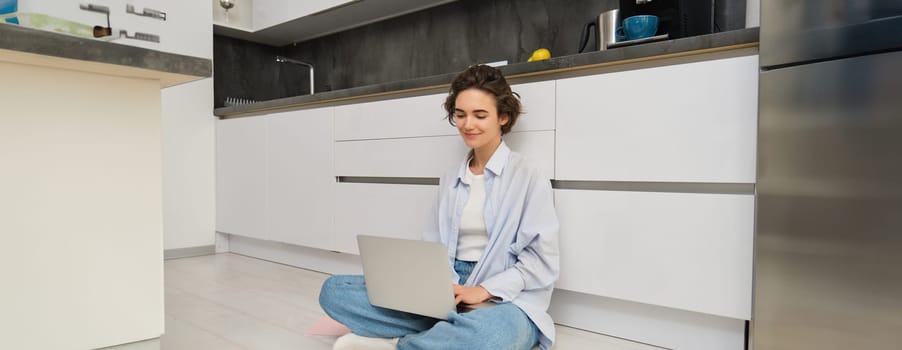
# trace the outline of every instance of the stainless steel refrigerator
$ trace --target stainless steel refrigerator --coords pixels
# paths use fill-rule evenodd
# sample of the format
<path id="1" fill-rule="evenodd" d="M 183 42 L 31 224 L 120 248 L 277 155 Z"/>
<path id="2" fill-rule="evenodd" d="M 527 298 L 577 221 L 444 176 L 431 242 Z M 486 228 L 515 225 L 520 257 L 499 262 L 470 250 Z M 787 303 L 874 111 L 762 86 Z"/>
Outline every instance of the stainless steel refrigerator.
<path id="1" fill-rule="evenodd" d="M 761 9 L 757 210 L 756 217 L 754 308 L 751 330 L 751 347 L 755 350 L 845 350 L 902 349 L 902 1 L 836 0 L 761 0 Z"/>

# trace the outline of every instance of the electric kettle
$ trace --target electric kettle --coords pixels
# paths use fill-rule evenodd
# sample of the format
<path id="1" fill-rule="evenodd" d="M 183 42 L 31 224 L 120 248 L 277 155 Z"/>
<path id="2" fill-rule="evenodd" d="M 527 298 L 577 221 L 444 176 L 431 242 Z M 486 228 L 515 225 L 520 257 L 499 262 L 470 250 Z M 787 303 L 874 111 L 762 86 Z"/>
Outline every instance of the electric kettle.
<path id="1" fill-rule="evenodd" d="M 594 30 L 596 36 L 597 50 L 605 50 L 611 44 L 617 42 L 617 28 L 620 22 L 619 9 L 615 9 L 603 12 L 598 15 L 597 19 L 586 24 L 581 35 L 578 53 L 583 53 L 595 26 L 596 30 Z"/>

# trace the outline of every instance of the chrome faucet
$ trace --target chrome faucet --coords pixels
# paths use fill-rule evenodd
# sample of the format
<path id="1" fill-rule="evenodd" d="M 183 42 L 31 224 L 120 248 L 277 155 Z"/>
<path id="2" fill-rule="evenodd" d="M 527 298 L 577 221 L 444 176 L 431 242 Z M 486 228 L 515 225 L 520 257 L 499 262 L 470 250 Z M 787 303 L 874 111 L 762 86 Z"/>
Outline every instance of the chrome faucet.
<path id="1" fill-rule="evenodd" d="M 304 66 L 309 67 L 310 81 L 310 94 L 314 94 L 314 69 L 313 65 L 302 61 L 293 59 L 287 58 L 283 56 L 276 56 L 275 60 L 279 63 L 290 63 Z"/>

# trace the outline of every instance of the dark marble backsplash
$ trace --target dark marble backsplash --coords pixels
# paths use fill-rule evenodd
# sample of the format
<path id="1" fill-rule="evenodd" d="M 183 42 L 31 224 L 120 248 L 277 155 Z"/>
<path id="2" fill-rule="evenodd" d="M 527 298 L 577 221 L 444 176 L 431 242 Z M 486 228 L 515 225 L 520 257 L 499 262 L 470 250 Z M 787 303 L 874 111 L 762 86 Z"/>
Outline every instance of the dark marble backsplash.
<path id="1" fill-rule="evenodd" d="M 214 95 L 215 107 L 223 107 L 226 98 L 236 98 L 261 101 L 304 94 L 309 92 L 309 86 L 307 82 L 307 69 L 293 65 L 281 64 L 275 61 L 276 56 L 281 55 L 285 49 L 217 35 L 214 35 Z M 295 84 L 299 79 L 303 79 L 305 83 Z"/>
<path id="2" fill-rule="evenodd" d="M 601 12 L 618 7 L 619 0 L 462 0 L 284 47 L 273 47 L 220 36 L 214 38 L 215 107 L 221 107 L 226 97 L 266 100 L 310 93 L 307 67 L 275 62 L 275 56 L 280 55 L 314 64 L 315 69 L 315 91 L 320 92 L 422 77 L 458 71 L 471 64 L 506 60 L 510 63 L 525 62 L 534 50 L 541 47 L 548 48 L 554 56 L 576 55 L 583 27 Z M 745 28 L 745 0 L 717 0 L 715 20 L 721 31 Z"/>

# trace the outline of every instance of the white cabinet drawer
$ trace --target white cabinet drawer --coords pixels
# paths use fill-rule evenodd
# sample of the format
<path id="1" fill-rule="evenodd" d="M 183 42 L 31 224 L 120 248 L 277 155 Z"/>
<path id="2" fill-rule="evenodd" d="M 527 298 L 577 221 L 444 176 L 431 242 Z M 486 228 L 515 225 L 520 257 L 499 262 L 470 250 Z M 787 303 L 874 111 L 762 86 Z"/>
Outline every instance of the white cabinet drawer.
<path id="1" fill-rule="evenodd" d="M 335 176 L 400 177 L 439 177 L 445 172 L 463 160 L 468 150 L 466 146 L 461 140 L 459 136 L 441 136 L 433 137 L 334 142 L 335 158 Z"/>
<path id="2" fill-rule="evenodd" d="M 265 238 L 266 224 L 265 200 L 266 188 L 265 177 L 266 117 L 253 117 L 217 121 L 216 152 L 216 231 L 258 238 Z"/>
<path id="3" fill-rule="evenodd" d="M 334 125 L 335 129 L 335 140 L 355 140 L 378 139 L 423 136 L 456 135 L 458 130 L 452 126 L 444 119 L 445 113 L 442 107 L 446 94 L 429 95 L 362 103 L 335 107 Z"/>
<path id="4" fill-rule="evenodd" d="M 557 81 L 557 111 L 556 176 L 562 180 L 755 183 L 758 56 L 733 58 L 566 79 Z"/>
<path id="5" fill-rule="evenodd" d="M 752 284 L 754 196 L 749 195 L 702 194 L 646 192 L 555 190 L 556 208 L 560 218 L 561 273 L 558 288 L 625 300 L 705 313 L 738 319 L 750 319 Z"/>
<path id="6" fill-rule="evenodd" d="M 445 136 L 458 135 L 457 129 L 447 122 L 443 106 L 447 93 L 362 103 L 335 107 L 335 141 L 420 137 L 423 136 Z M 518 121 L 512 131 L 534 131 L 554 129 L 555 98 L 554 81 L 512 85 L 512 90 L 520 94 L 525 113 Z"/>
<path id="7" fill-rule="evenodd" d="M 437 195 L 438 186 L 356 183 L 336 183 L 335 220 L 335 250 L 346 253 L 359 254 L 355 237 L 360 234 L 409 239 L 421 239 L 424 226 Z"/>
<path id="8" fill-rule="evenodd" d="M 335 142 L 335 176 L 384 177 L 439 177 L 449 170 L 462 162 L 469 150 L 458 135 L 450 136 Z M 554 131 L 537 131 L 535 132 L 515 132 L 504 136 L 505 141 L 511 149 L 521 153 L 542 170 L 544 174 L 550 178 L 554 176 Z"/>

